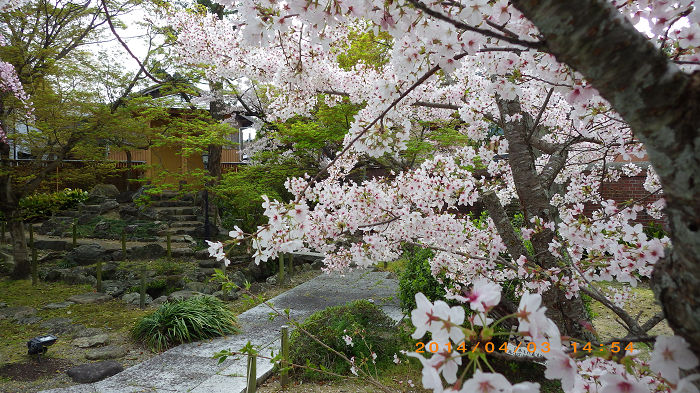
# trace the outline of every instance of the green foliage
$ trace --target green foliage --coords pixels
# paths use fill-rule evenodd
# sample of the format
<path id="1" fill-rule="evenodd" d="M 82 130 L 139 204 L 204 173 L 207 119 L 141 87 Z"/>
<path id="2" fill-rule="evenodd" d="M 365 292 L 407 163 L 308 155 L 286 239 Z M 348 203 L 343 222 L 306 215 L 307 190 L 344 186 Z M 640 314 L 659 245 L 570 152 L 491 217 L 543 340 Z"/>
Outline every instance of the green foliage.
<path id="1" fill-rule="evenodd" d="M 340 103 L 332 107 L 320 103 L 312 117 L 295 117 L 285 122 L 272 125 L 264 130 L 265 135 L 281 144 L 280 150 L 259 152 L 253 158 L 254 164 L 240 168 L 237 172 L 227 172 L 213 191 L 216 201 L 223 214 L 223 226 L 231 228 L 236 225 L 248 232 L 255 231 L 258 225 L 265 223 L 262 206 L 262 195 L 267 195 L 270 200 L 289 200 L 292 196 L 286 189 L 284 184 L 288 178 L 302 176 L 306 173 L 313 174 L 319 170 L 318 164 L 321 157 L 336 153 L 358 109 L 355 105 Z"/>
<path id="2" fill-rule="evenodd" d="M 164 303 L 154 312 L 138 321 L 132 330 L 133 338 L 144 343 L 154 351 L 162 351 L 173 345 L 236 333 L 240 330 L 236 326 L 235 316 L 220 300 L 210 296 L 198 296 L 183 300 Z"/>
<path id="3" fill-rule="evenodd" d="M 667 234 L 662 225 L 656 222 L 650 222 L 649 224 L 644 227 L 644 233 L 650 238 L 659 238 L 659 239 L 664 237 L 668 235 Z"/>
<path id="4" fill-rule="evenodd" d="M 429 260 L 434 254 L 432 250 L 415 247 L 408 247 L 403 256 L 407 261 L 401 274 L 399 280 L 399 297 L 401 309 L 405 312 L 409 312 L 416 308 L 415 294 L 421 292 L 431 301 L 440 300 L 444 300 L 446 294 L 443 285 L 439 283 L 432 273 L 430 267 Z"/>
<path id="5" fill-rule="evenodd" d="M 19 204 L 23 212 L 24 220 L 30 220 L 46 218 L 59 211 L 74 208 L 84 201 L 88 199 L 88 192 L 78 189 L 73 190 L 69 189 L 65 189 L 61 191 L 52 193 L 42 193 L 30 195 L 20 199 Z"/>
<path id="6" fill-rule="evenodd" d="M 375 371 L 372 362 L 372 353 L 376 353 L 376 368 L 381 369 L 393 363 L 393 355 L 402 349 L 399 332 L 394 323 L 379 307 L 365 300 L 357 300 L 342 306 L 330 307 L 312 314 L 302 325 L 290 335 L 290 360 L 295 364 L 308 365 L 339 374 L 349 374 L 351 366 L 348 362 L 338 356 L 301 331 L 303 329 L 336 351 L 345 355 L 348 359 L 355 357 L 356 367 L 370 367 L 364 369 Z M 327 378 L 329 375 L 305 369 L 303 376 L 310 379 Z M 353 345 L 347 345 L 343 338 L 346 334 L 352 338 Z"/>
<path id="7" fill-rule="evenodd" d="M 367 25 L 365 28 L 359 28 L 351 32 L 348 36 L 348 40 L 343 51 L 337 55 L 337 60 L 340 67 L 347 70 L 361 62 L 366 65 L 375 69 L 379 69 L 387 63 L 390 57 L 389 54 L 391 47 L 392 38 L 388 33 L 381 31 L 376 36 L 373 30 L 369 29 Z"/>

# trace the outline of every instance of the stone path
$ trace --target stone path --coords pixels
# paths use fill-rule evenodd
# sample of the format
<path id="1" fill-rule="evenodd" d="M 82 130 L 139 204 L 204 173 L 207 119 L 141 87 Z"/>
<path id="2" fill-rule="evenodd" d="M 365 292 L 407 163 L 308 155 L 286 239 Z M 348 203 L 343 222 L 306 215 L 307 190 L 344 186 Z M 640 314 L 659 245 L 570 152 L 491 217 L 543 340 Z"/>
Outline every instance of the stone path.
<path id="1" fill-rule="evenodd" d="M 255 307 L 239 315 L 238 320 L 242 327 L 242 334 L 201 342 L 183 344 L 100 382 L 50 390 L 40 393 L 126 393 L 149 392 L 236 393 L 246 391 L 246 359 L 242 357 L 230 358 L 220 364 L 211 355 L 227 348 L 236 352 L 249 341 L 253 344 L 262 348 L 261 355 L 269 356 L 270 350 L 278 352 L 280 345 L 280 327 L 288 322 L 279 316 L 270 321 L 270 308 L 263 304 Z M 330 306 L 339 305 L 358 299 L 371 299 L 397 321 L 402 317 L 398 304 L 397 293 L 398 280 L 387 278 L 390 273 L 358 270 L 342 276 L 336 273 L 329 275 L 323 274 L 270 300 L 279 311 L 289 308 L 292 318 L 303 320 L 312 313 Z M 260 382 L 271 373 L 273 366 L 266 360 L 258 358 L 257 377 Z"/>

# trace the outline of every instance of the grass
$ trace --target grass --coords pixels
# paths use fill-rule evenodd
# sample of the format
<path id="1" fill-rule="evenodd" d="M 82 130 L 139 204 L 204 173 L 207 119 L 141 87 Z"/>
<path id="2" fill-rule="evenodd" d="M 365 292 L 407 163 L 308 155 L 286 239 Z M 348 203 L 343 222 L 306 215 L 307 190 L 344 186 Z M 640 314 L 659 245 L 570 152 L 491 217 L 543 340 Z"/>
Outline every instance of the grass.
<path id="1" fill-rule="evenodd" d="M 238 333 L 234 314 L 229 310 L 221 300 L 207 296 L 196 296 L 189 299 L 164 303 L 154 312 L 142 318 L 137 322 L 132 331 L 132 338 L 143 342 L 154 351 L 160 352 L 174 345 L 221 336 Z"/>
<path id="2" fill-rule="evenodd" d="M 109 329 L 114 332 L 127 331 L 136 319 L 145 314 L 145 311 L 127 307 L 123 302 L 116 300 L 99 304 L 75 304 L 63 309 L 47 310 L 41 308 L 48 303 L 63 302 L 70 296 L 93 291 L 92 287 L 88 285 L 71 285 L 60 283 L 49 283 L 41 282 L 36 286 L 31 286 L 31 280 L 17 280 L 1 279 L 0 284 L 0 301 L 7 303 L 8 307 L 19 306 L 26 306 L 38 309 L 37 315 L 44 319 L 37 324 L 19 325 L 7 319 L 0 320 L 0 331 L 2 335 L 0 342 L 0 357 L 3 363 L 12 363 L 26 360 L 26 341 L 35 336 L 47 333 L 40 325 L 45 320 L 56 317 L 71 318 L 74 324 L 81 324 L 89 328 L 96 328 Z M 49 356 L 69 358 L 73 350 L 71 342 L 60 337 L 57 343 L 50 348 Z"/>

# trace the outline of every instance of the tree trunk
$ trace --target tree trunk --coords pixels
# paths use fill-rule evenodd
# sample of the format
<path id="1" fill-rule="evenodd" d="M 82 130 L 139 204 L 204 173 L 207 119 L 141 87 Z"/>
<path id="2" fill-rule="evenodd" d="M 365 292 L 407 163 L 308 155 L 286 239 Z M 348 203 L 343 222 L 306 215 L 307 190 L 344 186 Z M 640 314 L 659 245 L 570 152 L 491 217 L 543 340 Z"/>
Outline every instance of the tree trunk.
<path id="1" fill-rule="evenodd" d="M 20 279 L 28 277 L 30 273 L 30 263 L 28 257 L 28 252 L 24 228 L 24 224 L 22 220 L 19 208 L 6 213 L 8 217 L 10 231 L 13 247 L 14 268 L 10 276 L 15 279 Z"/>
<path id="2" fill-rule="evenodd" d="M 127 162 L 127 168 L 128 168 L 127 172 L 126 187 L 126 191 L 130 191 L 130 183 L 133 176 L 132 159 L 132 154 L 131 150 L 127 149 L 125 151 Z"/>
<path id="3" fill-rule="evenodd" d="M 670 222 L 673 249 L 654 269 L 654 291 L 674 332 L 684 337 L 696 353 L 700 346 L 700 73 L 689 75 L 683 72 L 652 44 L 609 2 L 600 0 L 513 0 L 512 2 L 542 33 L 547 51 L 585 76 L 600 93 L 630 125 L 635 134 L 645 145 L 650 161 L 660 178 L 667 204 L 665 212 Z"/>
<path id="4" fill-rule="evenodd" d="M 558 210 L 550 204 L 551 193 L 548 185 L 542 185 L 544 178 L 536 172 L 534 149 L 528 137 L 528 133 L 534 126 L 534 120 L 529 113 L 523 111 L 518 100 L 496 100 L 502 118 L 516 114 L 523 115 L 519 121 L 503 122 L 504 135 L 509 144 L 508 159 L 526 225 L 530 225 L 530 219 L 536 217 L 547 222 L 554 222 L 558 220 Z M 559 260 L 547 250 L 554 237 L 554 232 L 548 229 L 534 233 L 531 239 L 534 255 L 529 255 L 521 241 L 515 234 L 511 224 L 496 196 L 492 194 L 485 197 L 484 200 L 491 216 L 497 224 L 500 237 L 508 244 L 508 250 L 514 260 L 522 255 L 544 269 L 559 267 Z M 555 322 L 563 335 L 590 341 L 595 337 L 585 328 L 590 321 L 580 296 L 568 300 L 565 296 L 565 292 L 553 286 L 543 294 L 543 302 L 547 309 L 547 316 Z"/>

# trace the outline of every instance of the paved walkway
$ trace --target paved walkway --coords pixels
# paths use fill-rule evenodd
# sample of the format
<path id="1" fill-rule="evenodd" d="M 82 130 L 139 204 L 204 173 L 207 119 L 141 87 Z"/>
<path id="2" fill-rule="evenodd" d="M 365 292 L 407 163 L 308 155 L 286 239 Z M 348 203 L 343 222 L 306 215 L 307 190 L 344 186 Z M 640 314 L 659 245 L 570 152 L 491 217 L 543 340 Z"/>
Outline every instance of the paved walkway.
<path id="1" fill-rule="evenodd" d="M 279 351 L 280 327 L 288 322 L 283 317 L 269 318 L 270 308 L 263 304 L 255 307 L 239 315 L 238 320 L 242 327 L 242 334 L 201 342 L 180 345 L 114 376 L 93 384 L 76 385 L 71 387 L 49 390 L 41 393 L 126 393 L 149 392 L 237 393 L 246 391 L 246 361 L 244 357 L 230 358 L 220 365 L 211 355 L 225 349 L 237 351 L 249 341 L 254 345 L 262 347 L 261 355 L 269 356 L 270 350 Z M 358 270 L 342 276 L 336 273 L 329 275 L 323 274 L 270 300 L 278 310 L 289 308 L 291 316 L 297 320 L 303 320 L 312 313 L 330 306 L 339 305 L 358 299 L 372 299 L 386 311 L 388 315 L 398 321 L 402 316 L 398 306 L 397 291 L 397 279 L 387 279 L 389 273 Z M 272 364 L 263 359 L 258 359 L 257 376 L 260 382 L 272 372 Z"/>

